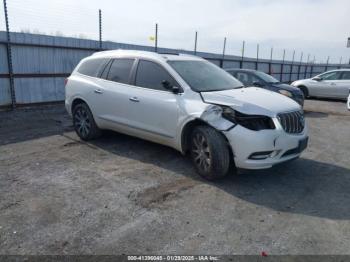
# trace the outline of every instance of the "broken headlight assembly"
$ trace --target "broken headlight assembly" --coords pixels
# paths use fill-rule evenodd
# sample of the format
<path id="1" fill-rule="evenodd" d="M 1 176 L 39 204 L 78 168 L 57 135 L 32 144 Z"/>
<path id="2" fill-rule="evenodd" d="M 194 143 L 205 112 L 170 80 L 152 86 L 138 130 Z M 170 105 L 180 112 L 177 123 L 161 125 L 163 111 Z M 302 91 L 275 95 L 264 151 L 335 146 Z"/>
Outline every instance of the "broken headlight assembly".
<path id="1" fill-rule="evenodd" d="M 286 90 L 278 90 L 279 93 L 283 95 L 291 98 L 292 97 L 293 97 L 292 93 Z"/>
<path id="2" fill-rule="evenodd" d="M 238 124 L 248 129 L 255 131 L 270 129 L 275 129 L 275 126 L 272 119 L 270 117 L 261 115 L 252 115 L 246 114 L 236 111 L 230 107 L 222 107 L 222 117 L 231 122 L 235 124 Z"/>

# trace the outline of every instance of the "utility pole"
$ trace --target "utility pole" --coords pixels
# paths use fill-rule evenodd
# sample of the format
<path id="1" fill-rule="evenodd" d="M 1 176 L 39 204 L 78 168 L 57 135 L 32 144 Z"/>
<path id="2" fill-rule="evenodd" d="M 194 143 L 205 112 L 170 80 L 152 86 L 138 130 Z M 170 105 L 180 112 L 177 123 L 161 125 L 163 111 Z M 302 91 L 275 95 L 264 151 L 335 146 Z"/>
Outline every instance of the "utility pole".
<path id="1" fill-rule="evenodd" d="M 298 79 L 300 79 L 300 74 L 301 68 L 303 57 L 303 52 L 301 53 L 300 62 L 298 68 Z"/>
<path id="2" fill-rule="evenodd" d="M 198 33 L 196 30 L 195 35 L 195 40 L 194 51 L 194 55 L 198 54 L 197 53 L 197 45 Z"/>
<path id="3" fill-rule="evenodd" d="M 305 64 L 304 78 L 306 78 L 308 66 L 310 57 L 310 54 L 308 54 L 307 61 L 306 66 Z"/>
<path id="4" fill-rule="evenodd" d="M 327 59 L 325 70 L 326 72 L 328 69 L 328 67 L 330 56 L 328 56 Z"/>
<path id="5" fill-rule="evenodd" d="M 7 51 L 7 57 L 9 76 L 10 87 L 11 101 L 11 105 L 12 109 L 15 109 L 16 105 L 16 100 L 14 83 L 13 68 L 12 59 L 11 40 L 10 35 L 10 31 L 7 6 L 6 0 L 3 0 L 4 10 L 5 20 L 7 36 L 7 41 L 6 45 Z"/>
<path id="6" fill-rule="evenodd" d="M 270 61 L 272 61 L 273 57 L 273 47 L 271 47 L 270 56 Z"/>
<path id="7" fill-rule="evenodd" d="M 283 77 L 284 71 L 283 73 L 284 68 L 285 54 L 285 48 L 283 51 L 283 57 L 281 67 L 280 82 L 283 82 Z"/>
<path id="8" fill-rule="evenodd" d="M 272 63 L 273 51 L 273 47 L 271 47 L 270 56 L 269 69 L 269 73 L 271 76 L 272 72 Z"/>
<path id="9" fill-rule="evenodd" d="M 227 39 L 225 36 L 224 40 L 223 51 L 223 60 L 225 56 L 226 47 L 226 43 Z"/>
<path id="10" fill-rule="evenodd" d="M 242 46 L 242 51 L 241 49 L 242 54 L 241 59 L 240 68 L 243 68 L 244 52 L 245 50 L 245 41 L 243 41 Z"/>
<path id="11" fill-rule="evenodd" d="M 347 48 L 350 48 L 350 37 L 348 37 L 347 42 Z M 349 59 L 349 66 L 350 64 L 350 57 Z"/>
<path id="12" fill-rule="evenodd" d="M 102 12 L 100 8 L 99 11 L 99 48 L 102 49 Z"/>
<path id="13" fill-rule="evenodd" d="M 292 76 L 294 64 L 295 52 L 295 50 L 293 50 L 292 60 L 290 72 L 290 77 L 289 82 L 293 81 L 292 80 Z"/>
<path id="14" fill-rule="evenodd" d="M 158 52 L 158 23 L 156 23 L 155 32 L 155 52 Z"/>
<path id="15" fill-rule="evenodd" d="M 257 52 L 256 65 L 256 70 L 258 70 L 258 66 L 259 56 L 259 44 L 257 44 Z"/>
<path id="16" fill-rule="evenodd" d="M 313 75 L 313 71 L 316 58 L 314 54 L 313 60 L 311 64 L 311 71 L 310 74 L 312 78 Z"/>

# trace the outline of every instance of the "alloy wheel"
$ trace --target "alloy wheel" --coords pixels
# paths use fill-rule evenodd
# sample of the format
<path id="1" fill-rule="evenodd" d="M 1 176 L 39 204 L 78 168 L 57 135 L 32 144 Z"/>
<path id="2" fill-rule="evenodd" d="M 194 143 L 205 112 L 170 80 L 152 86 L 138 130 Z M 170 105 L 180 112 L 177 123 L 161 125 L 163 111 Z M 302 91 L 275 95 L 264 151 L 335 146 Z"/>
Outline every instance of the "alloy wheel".
<path id="1" fill-rule="evenodd" d="M 81 108 L 77 109 L 74 115 L 74 123 L 76 131 L 83 137 L 87 137 L 89 135 L 91 128 L 91 122 L 88 113 L 84 108 L 80 107 Z"/>
<path id="2" fill-rule="evenodd" d="M 205 172 L 209 172 L 211 167 L 211 161 L 212 163 L 211 156 L 209 146 L 206 139 L 203 134 L 197 133 L 193 136 L 192 147 L 192 152 L 194 161 L 196 165 L 201 171 Z"/>

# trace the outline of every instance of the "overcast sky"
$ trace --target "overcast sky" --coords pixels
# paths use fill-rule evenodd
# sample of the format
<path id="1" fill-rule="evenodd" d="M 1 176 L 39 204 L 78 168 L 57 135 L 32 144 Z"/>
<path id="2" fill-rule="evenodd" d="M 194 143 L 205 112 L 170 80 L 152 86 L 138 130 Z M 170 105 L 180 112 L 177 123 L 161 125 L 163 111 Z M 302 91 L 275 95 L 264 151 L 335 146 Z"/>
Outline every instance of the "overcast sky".
<path id="1" fill-rule="evenodd" d="M 312 60 L 315 54 L 317 62 L 325 62 L 329 54 L 332 62 L 338 62 L 343 55 L 343 62 L 349 62 L 350 54 L 350 48 L 346 49 L 346 41 L 350 34 L 350 0 L 344 0 L 122 0 L 100 0 L 96 1 L 82 0 L 8 0 L 11 29 L 15 31 L 25 30 L 38 31 L 50 34 L 58 32 L 68 36 L 81 35 L 93 39 L 98 39 L 98 8 L 102 9 L 103 15 L 103 39 L 127 43 L 153 45 L 149 39 L 154 33 L 154 24 L 159 22 L 159 45 L 163 47 L 178 48 L 192 50 L 194 45 L 194 32 L 198 30 L 198 50 L 217 53 L 222 53 L 223 39 L 227 36 L 227 54 L 240 55 L 242 42 L 246 40 L 246 54 L 250 56 L 256 56 L 256 46 L 259 42 L 261 56 L 267 58 L 270 54 L 270 47 L 274 47 L 274 58 L 281 58 L 284 47 L 286 51 L 286 59 L 290 60 L 294 49 L 296 50 L 296 60 L 300 60 L 300 54 L 304 51 L 304 62 L 309 54 Z M 2 4 L 0 13 L 0 30 L 5 29 Z"/>

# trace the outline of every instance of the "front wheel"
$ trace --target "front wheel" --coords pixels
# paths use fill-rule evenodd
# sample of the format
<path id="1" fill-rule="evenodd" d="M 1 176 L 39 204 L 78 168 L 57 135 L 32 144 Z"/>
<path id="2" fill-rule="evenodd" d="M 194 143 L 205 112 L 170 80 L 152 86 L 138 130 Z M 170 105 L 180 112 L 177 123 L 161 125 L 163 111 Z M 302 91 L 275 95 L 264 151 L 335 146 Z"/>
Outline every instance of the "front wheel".
<path id="1" fill-rule="evenodd" d="M 101 132 L 95 122 L 92 114 L 88 106 L 84 103 L 79 103 L 81 104 L 76 105 L 73 110 L 73 122 L 74 128 L 77 134 L 81 139 L 86 141 L 89 140 L 94 139 L 100 136 Z"/>
<path id="2" fill-rule="evenodd" d="M 309 93 L 307 87 L 303 86 L 299 86 L 300 89 L 303 93 L 305 99 L 309 97 Z"/>
<path id="3" fill-rule="evenodd" d="M 213 128 L 208 126 L 198 126 L 192 131 L 191 142 L 191 157 L 194 165 L 198 173 L 203 177 L 209 180 L 212 180 L 223 177 L 228 173 L 230 166 L 230 152 L 229 147 L 225 139 L 222 134 L 217 131 Z"/>

